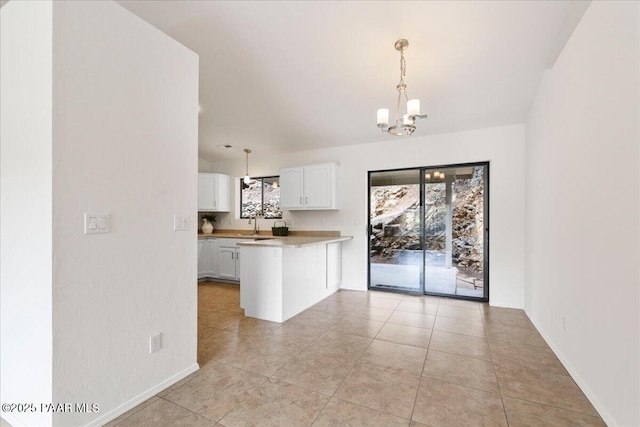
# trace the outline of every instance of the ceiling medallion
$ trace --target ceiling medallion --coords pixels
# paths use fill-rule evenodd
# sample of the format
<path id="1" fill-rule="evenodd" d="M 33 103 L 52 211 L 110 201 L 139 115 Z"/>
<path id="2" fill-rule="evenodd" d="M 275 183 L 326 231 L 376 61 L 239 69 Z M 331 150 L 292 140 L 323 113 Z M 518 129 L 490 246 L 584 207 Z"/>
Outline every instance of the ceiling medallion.
<path id="1" fill-rule="evenodd" d="M 395 136 L 412 135 L 416 128 L 415 123 L 416 119 L 427 118 L 426 114 L 420 115 L 420 103 L 419 99 L 408 99 L 404 78 L 406 74 L 406 64 L 404 56 L 404 51 L 408 48 L 409 42 L 405 39 L 401 39 L 395 42 L 395 49 L 400 51 L 400 80 L 396 88 L 398 93 L 395 117 L 395 121 L 393 125 L 389 127 L 389 109 L 383 108 L 377 110 L 377 125 L 383 132 L 387 132 Z M 401 98 L 404 97 L 406 104 L 406 113 L 401 116 Z"/>

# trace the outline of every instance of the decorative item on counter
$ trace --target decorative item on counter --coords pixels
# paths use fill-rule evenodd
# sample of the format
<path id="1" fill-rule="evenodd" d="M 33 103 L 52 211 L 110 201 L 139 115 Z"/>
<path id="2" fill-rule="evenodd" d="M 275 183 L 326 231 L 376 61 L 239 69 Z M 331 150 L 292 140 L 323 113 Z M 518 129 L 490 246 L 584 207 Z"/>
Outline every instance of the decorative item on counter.
<path id="1" fill-rule="evenodd" d="M 276 220 L 273 227 L 272 228 L 272 232 L 273 236 L 287 236 L 289 228 L 288 227 L 286 221 L 282 220 Z M 278 226 L 278 223 L 281 223 L 285 225 L 282 225 Z"/>
<path id="2" fill-rule="evenodd" d="M 208 214 L 204 214 L 206 215 L 202 215 L 202 219 L 203 223 L 202 228 L 202 233 L 206 234 L 210 234 L 213 233 L 214 226 L 213 225 L 216 221 L 216 215 Z"/>

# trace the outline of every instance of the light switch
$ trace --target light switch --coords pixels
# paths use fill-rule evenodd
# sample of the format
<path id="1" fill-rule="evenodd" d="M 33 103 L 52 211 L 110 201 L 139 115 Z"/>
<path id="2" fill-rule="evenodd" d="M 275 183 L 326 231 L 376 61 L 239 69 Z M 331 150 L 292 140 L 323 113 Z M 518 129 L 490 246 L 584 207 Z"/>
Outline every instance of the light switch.
<path id="1" fill-rule="evenodd" d="M 107 233 L 110 231 L 109 222 L 109 213 L 84 213 L 84 234 L 90 234 Z"/>
<path id="2" fill-rule="evenodd" d="M 180 215 L 174 215 L 174 231 L 185 231 L 189 230 L 189 218 L 188 216 Z"/>

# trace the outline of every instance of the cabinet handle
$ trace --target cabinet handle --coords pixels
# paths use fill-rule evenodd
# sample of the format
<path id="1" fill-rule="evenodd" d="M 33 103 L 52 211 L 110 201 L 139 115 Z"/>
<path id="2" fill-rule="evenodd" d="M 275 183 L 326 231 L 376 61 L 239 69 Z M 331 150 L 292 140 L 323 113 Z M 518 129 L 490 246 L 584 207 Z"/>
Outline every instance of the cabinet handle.
<path id="1" fill-rule="evenodd" d="M 232 254 L 232 259 L 234 259 L 234 254 L 232 251 L 231 256 Z"/>
<path id="2" fill-rule="evenodd" d="M 301 206 L 303 203 L 303 199 L 301 195 L 300 197 L 300 202 L 299 202 Z"/>
<path id="3" fill-rule="evenodd" d="M 238 251 L 236 254 L 236 259 L 239 260 L 240 258 L 240 254 Z"/>
<path id="4" fill-rule="evenodd" d="M 305 205 L 308 204 L 308 196 L 305 196 Z"/>

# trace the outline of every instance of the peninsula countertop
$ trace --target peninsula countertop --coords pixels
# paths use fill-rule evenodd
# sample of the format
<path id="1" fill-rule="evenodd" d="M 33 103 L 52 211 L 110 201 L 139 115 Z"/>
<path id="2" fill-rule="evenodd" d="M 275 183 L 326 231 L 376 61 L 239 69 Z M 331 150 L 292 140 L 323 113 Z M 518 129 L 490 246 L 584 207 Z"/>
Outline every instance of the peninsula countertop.
<path id="1" fill-rule="evenodd" d="M 354 238 L 351 236 L 328 236 L 324 237 L 304 236 L 295 236 L 277 237 L 276 236 L 269 238 L 262 238 L 259 240 L 238 243 L 239 246 L 256 247 L 270 247 L 293 248 L 298 248 L 315 245 L 347 241 Z"/>

